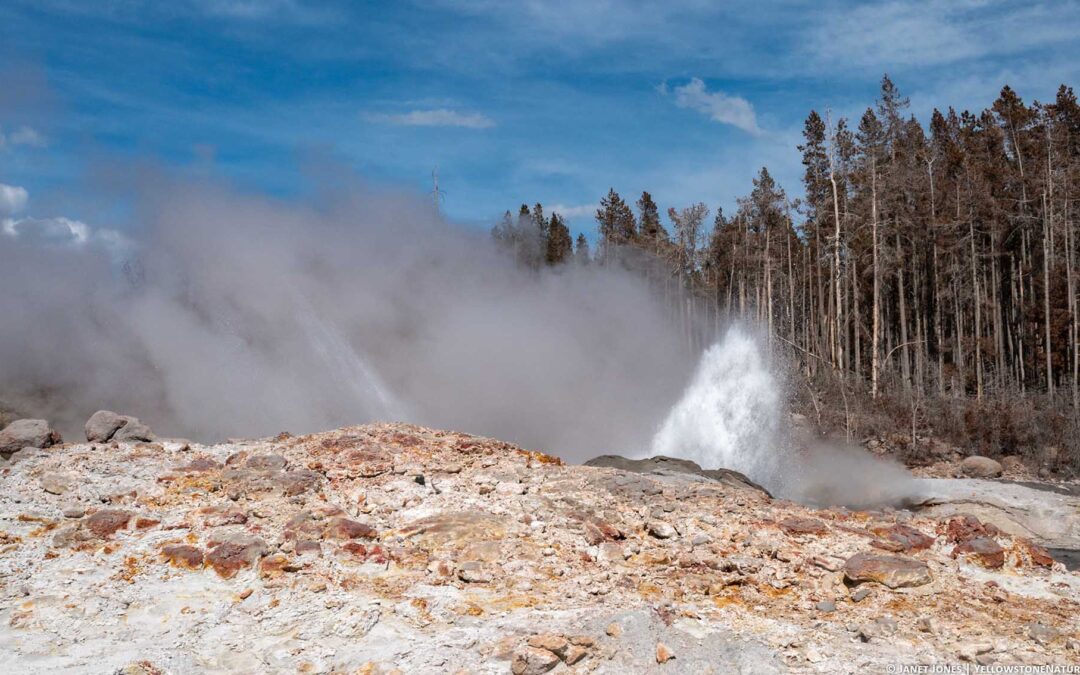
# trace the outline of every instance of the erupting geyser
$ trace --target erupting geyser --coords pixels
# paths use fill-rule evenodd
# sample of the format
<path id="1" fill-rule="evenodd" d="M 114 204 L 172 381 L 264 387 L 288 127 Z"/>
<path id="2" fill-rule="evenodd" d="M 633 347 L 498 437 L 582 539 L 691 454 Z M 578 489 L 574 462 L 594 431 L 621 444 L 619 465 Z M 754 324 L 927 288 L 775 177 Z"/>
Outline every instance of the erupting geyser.
<path id="1" fill-rule="evenodd" d="M 900 504 L 914 497 L 920 486 L 900 464 L 876 458 L 859 450 L 803 439 L 796 443 L 785 421 L 784 385 L 756 340 L 737 326 L 704 353 L 681 399 L 674 405 L 652 439 L 651 454 L 690 459 L 706 469 L 723 468 L 740 471 L 778 495 L 806 503 L 854 506 Z"/>
<path id="2" fill-rule="evenodd" d="M 652 440 L 651 453 L 693 460 L 705 468 L 727 468 L 736 470 L 763 484 L 776 484 L 778 443 L 782 406 L 781 387 L 770 370 L 765 356 L 751 337 L 739 329 L 730 329 L 721 342 L 716 343 L 704 353 L 688 387 L 681 398 L 673 407 Z"/>

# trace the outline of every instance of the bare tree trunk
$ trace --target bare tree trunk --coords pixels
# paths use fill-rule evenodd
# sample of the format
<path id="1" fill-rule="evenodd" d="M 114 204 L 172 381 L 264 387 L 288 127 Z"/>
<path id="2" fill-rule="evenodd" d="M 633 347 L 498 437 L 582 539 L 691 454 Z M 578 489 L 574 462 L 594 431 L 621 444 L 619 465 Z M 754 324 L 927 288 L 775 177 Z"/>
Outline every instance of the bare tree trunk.
<path id="1" fill-rule="evenodd" d="M 904 278 L 904 259 L 899 232 L 899 227 L 897 222 L 897 232 L 895 236 L 897 256 L 898 305 L 900 333 L 899 343 L 901 352 L 901 370 L 905 392 L 911 393 L 911 379 L 910 360 L 908 344 L 908 331 L 906 305 L 906 296 Z"/>
<path id="2" fill-rule="evenodd" d="M 1050 290 L 1050 266 L 1051 262 L 1050 237 L 1050 223 L 1046 191 L 1043 196 L 1044 244 L 1044 315 L 1046 386 L 1048 395 L 1052 401 L 1054 394 L 1054 386 L 1052 360 L 1051 321 L 1050 302 L 1049 298 Z"/>
<path id="3" fill-rule="evenodd" d="M 975 354 L 976 388 L 976 400 L 981 401 L 983 397 L 983 377 L 981 347 L 981 337 L 982 333 L 981 322 L 981 302 L 977 269 L 974 223 L 974 219 L 969 215 L 969 232 L 971 256 L 971 266 L 975 324 L 974 332 Z"/>
<path id="4" fill-rule="evenodd" d="M 873 279 L 872 325 L 871 386 L 872 398 L 876 399 L 878 394 L 880 361 L 880 288 L 879 265 L 876 175 L 876 161 L 872 160 L 872 200 L 871 209 L 872 239 Z"/>

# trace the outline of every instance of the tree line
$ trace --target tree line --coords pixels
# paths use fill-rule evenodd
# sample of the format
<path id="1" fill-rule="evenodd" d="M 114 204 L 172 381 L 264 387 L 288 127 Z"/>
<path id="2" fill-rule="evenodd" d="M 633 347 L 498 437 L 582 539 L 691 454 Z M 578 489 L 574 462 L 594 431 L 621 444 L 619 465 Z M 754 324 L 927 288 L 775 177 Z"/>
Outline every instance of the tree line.
<path id="1" fill-rule="evenodd" d="M 624 264 L 640 270 L 669 302 L 692 350 L 714 338 L 710 328 L 732 318 L 759 321 L 775 344 L 790 349 L 808 376 L 827 372 L 864 385 L 876 399 L 886 380 L 908 392 L 968 397 L 1039 392 L 1080 407 L 1080 300 L 1077 295 L 1077 204 L 1080 199 L 1080 106 L 1072 89 L 1062 84 L 1053 102 L 1027 104 L 1007 85 L 990 107 L 979 113 L 934 110 L 926 126 L 908 112 L 909 102 L 886 75 L 877 100 L 855 123 L 811 110 L 802 131 L 803 197 L 792 199 L 763 167 L 732 215 L 718 209 L 708 227 L 709 209 L 702 203 L 667 210 L 669 233 L 649 192 L 644 192 L 633 208 L 612 188 L 597 209 L 597 251 L 579 234 L 575 244 L 562 217 L 522 206 L 516 220 L 509 211 L 493 230 L 495 239 L 531 268 L 569 263 Z"/>

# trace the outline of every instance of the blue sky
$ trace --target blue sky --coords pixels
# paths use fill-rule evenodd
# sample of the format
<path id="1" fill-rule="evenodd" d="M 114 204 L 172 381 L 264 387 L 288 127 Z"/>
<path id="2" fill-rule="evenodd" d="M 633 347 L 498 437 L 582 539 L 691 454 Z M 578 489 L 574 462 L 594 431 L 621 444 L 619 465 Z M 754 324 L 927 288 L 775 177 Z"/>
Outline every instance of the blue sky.
<path id="1" fill-rule="evenodd" d="M 4 0 L 0 7 L 0 215 L 122 224 L 125 217 L 101 195 L 102 167 L 131 160 L 228 180 L 244 188 L 300 200 L 314 188 L 307 166 L 329 158 L 373 182 L 427 192 L 432 166 L 439 165 L 447 215 L 486 228 L 504 210 L 525 201 L 559 206 L 576 230 L 593 231 L 591 210 L 611 185 L 629 198 L 648 188 L 663 208 L 701 201 L 730 209 L 760 166 L 767 165 L 791 194 L 799 194 L 799 132 L 810 108 L 856 117 L 872 101 L 884 71 L 912 98 L 912 110 L 923 119 L 933 107 L 984 108 L 1008 82 L 1027 100 L 1052 98 L 1059 83 L 1080 84 L 1080 2 L 896 1 L 875 3 L 670 0 L 658 4 L 631 0 L 450 0 L 378 2 L 307 2 L 300 0 L 178 0 L 167 3 L 130 0 Z"/>

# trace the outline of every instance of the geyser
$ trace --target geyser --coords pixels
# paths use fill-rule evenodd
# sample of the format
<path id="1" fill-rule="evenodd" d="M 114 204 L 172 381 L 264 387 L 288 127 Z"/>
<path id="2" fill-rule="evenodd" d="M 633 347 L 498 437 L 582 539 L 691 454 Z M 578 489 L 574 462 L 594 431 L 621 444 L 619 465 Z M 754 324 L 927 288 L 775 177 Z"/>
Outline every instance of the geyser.
<path id="1" fill-rule="evenodd" d="M 744 330 L 733 326 L 721 340 L 705 351 L 681 399 L 674 405 L 652 439 L 651 454 L 691 459 L 706 469 L 723 468 L 738 470 L 778 495 L 803 502 L 824 505 L 866 506 L 903 503 L 919 493 L 919 483 L 898 463 L 876 458 L 856 448 L 846 448 L 806 438 L 795 438 L 786 421 L 783 380 L 755 339 Z"/>

